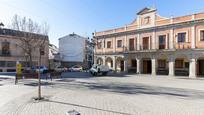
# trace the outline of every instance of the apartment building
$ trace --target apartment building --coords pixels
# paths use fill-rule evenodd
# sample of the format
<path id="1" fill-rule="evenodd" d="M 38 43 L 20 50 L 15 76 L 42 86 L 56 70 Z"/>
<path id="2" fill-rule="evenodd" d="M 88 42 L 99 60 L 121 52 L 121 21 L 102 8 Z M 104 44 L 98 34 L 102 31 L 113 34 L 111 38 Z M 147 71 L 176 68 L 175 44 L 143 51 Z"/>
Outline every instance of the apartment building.
<path id="1" fill-rule="evenodd" d="M 61 60 L 62 66 L 69 67 L 71 67 L 75 65 L 80 65 L 84 67 L 85 68 L 89 68 L 92 62 L 92 51 L 91 47 L 89 47 L 91 43 L 90 42 L 88 39 L 88 38 L 78 35 L 74 33 L 67 35 L 63 37 L 59 38 L 59 53 Z"/>
<path id="2" fill-rule="evenodd" d="M 96 42 L 95 55 L 95 63 L 108 65 L 109 67 L 118 72 L 129 72 L 141 74 L 163 75 L 176 76 L 184 75 L 193 78 L 204 76 L 204 13 L 200 13 L 178 17 L 173 17 L 169 18 L 163 17 L 158 14 L 156 9 L 152 8 L 145 8 L 137 13 L 137 18 L 131 23 L 122 27 L 104 31 L 99 32 L 95 32 L 94 38 Z"/>
<path id="3" fill-rule="evenodd" d="M 35 36 L 36 36 L 36 40 L 33 40 L 33 44 L 42 38 L 45 38 L 44 47 L 43 52 L 44 50 L 44 54 L 42 56 L 41 60 L 41 64 L 48 67 L 48 59 L 49 45 L 49 41 L 48 36 L 41 35 L 39 34 L 29 33 L 25 32 L 2 28 L 0 28 L 0 72 L 15 72 L 16 70 L 16 63 L 19 62 L 22 64 L 23 69 L 27 68 L 29 65 L 28 54 L 26 54 L 24 50 L 26 50 L 24 46 L 23 48 L 24 43 L 23 45 L 21 38 L 25 38 L 26 33 L 27 34 L 31 34 Z M 40 55 L 39 48 L 35 48 L 32 52 L 32 56 L 33 66 L 37 66 L 38 65 L 39 55 Z"/>

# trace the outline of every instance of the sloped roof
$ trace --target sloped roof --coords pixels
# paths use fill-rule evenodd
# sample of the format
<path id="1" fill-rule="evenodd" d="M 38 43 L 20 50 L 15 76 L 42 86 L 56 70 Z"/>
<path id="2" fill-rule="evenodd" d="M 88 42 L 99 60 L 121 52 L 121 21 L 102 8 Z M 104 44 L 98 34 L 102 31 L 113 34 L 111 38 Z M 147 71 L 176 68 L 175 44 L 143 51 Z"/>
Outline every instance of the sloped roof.
<path id="1" fill-rule="evenodd" d="M 157 10 L 154 8 L 148 8 L 146 7 L 144 8 L 137 13 L 137 15 L 140 15 L 148 13 L 155 11 Z"/>
<path id="2" fill-rule="evenodd" d="M 61 40 L 59 39 L 63 39 L 66 38 L 64 39 L 71 38 L 76 38 L 85 39 L 87 38 L 74 33 L 70 34 L 69 34 L 58 39 Z"/>

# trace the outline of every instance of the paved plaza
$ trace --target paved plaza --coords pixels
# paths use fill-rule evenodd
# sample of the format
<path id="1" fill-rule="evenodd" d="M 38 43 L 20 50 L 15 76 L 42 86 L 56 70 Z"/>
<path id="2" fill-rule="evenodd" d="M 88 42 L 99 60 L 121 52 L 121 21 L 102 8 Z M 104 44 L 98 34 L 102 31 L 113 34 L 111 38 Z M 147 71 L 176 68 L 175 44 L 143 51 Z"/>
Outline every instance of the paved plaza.
<path id="1" fill-rule="evenodd" d="M 63 74 L 63 78 L 51 80 L 42 80 L 42 94 L 45 100 L 39 101 L 35 101 L 34 99 L 37 95 L 37 80 L 30 79 L 20 80 L 18 85 L 14 85 L 14 80 L 11 76 L 2 75 L 0 78 L 0 115 L 68 115 L 68 111 L 75 110 L 84 115 L 204 115 L 204 79 L 191 79 L 183 77 L 154 76 L 146 75 L 121 75 L 94 77 L 90 77 L 88 73 L 69 72 Z"/>

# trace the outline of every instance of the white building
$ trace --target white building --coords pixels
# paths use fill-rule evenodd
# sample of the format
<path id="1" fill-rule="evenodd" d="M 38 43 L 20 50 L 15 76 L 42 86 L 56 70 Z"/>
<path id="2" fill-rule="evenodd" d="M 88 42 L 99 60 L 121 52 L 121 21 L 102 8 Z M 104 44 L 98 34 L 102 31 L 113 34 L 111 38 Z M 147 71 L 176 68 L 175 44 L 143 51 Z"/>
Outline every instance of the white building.
<path id="1" fill-rule="evenodd" d="M 59 38 L 59 52 L 61 60 L 63 66 L 70 67 L 74 65 L 81 65 L 86 66 L 86 42 L 87 38 L 81 36 L 74 33 L 72 34 L 70 34 L 66 36 Z"/>
<path id="2" fill-rule="evenodd" d="M 60 59 L 58 58 L 59 56 L 58 57 L 59 53 L 59 49 L 57 48 L 58 47 L 52 44 L 49 44 L 49 68 L 54 69 L 56 67 L 60 66 Z"/>
<path id="3" fill-rule="evenodd" d="M 54 59 L 56 54 L 58 54 L 58 50 L 60 49 L 56 48 L 58 47 L 52 44 L 49 44 L 49 59 Z"/>

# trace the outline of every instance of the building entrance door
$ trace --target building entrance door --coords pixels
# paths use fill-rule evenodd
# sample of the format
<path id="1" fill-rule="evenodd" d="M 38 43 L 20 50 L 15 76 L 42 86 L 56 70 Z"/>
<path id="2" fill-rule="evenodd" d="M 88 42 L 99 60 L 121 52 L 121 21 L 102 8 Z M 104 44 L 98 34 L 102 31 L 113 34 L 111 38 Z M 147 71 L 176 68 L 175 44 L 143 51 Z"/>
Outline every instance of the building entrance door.
<path id="1" fill-rule="evenodd" d="M 198 60 L 197 70 L 198 76 L 203 76 L 204 78 L 204 60 Z"/>
<path id="2" fill-rule="evenodd" d="M 124 71 L 124 61 L 122 60 L 121 59 L 120 64 L 121 71 Z"/>
<path id="3" fill-rule="evenodd" d="M 151 65 L 152 66 L 151 64 L 151 60 L 143 60 L 143 73 L 146 74 L 151 74 L 152 69 Z"/>

